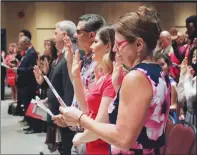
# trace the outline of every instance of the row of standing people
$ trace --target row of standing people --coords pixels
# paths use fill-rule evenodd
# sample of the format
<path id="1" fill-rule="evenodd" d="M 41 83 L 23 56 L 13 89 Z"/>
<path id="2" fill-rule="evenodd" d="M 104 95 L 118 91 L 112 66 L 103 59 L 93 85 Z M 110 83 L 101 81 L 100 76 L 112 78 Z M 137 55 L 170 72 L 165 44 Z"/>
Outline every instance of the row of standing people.
<path id="1" fill-rule="evenodd" d="M 44 81 L 42 74 L 47 75 L 57 91 L 68 106 L 74 105 L 72 108 L 60 108 L 61 115 L 59 111 L 59 103 L 50 89 L 47 89 L 47 95 L 49 108 L 57 117 L 47 119 L 52 129 L 47 131 L 47 143 L 53 152 L 56 143 L 55 135 L 60 128 L 61 138 L 61 144 L 57 146 L 61 154 L 78 154 L 98 154 L 139 153 L 152 153 L 164 144 L 165 140 L 164 131 L 170 107 L 170 79 L 162 71 L 159 65 L 155 64 L 152 57 L 152 52 L 156 45 L 160 32 L 158 28 L 158 22 L 147 14 L 153 12 L 147 8 L 141 7 L 136 14 L 135 11 L 120 18 L 114 28 L 110 27 L 101 27 L 105 25 L 105 20 L 101 16 L 93 14 L 88 14 L 80 17 L 77 27 L 70 21 L 64 21 L 57 23 L 54 38 L 57 51 L 57 59 L 49 65 L 46 59 L 37 64 L 36 62 L 27 67 L 31 72 L 32 77 L 33 66 L 36 80 L 39 85 L 44 85 Z M 29 52 L 32 47 L 28 38 L 22 37 L 21 42 L 26 44 L 24 50 L 26 50 L 26 61 L 28 65 L 31 60 L 34 52 Z M 80 57 L 78 52 L 73 56 L 75 49 L 75 36 L 77 39 L 78 48 L 86 52 L 81 64 Z M 67 126 L 77 126 L 78 123 L 86 129 L 83 133 L 76 133 L 78 128 L 75 131 Z M 75 145 L 86 144 L 86 152 L 83 145 L 72 148 L 74 142 Z M 121 64 L 129 67 L 132 71 L 126 71 Z M 24 95 L 28 95 L 28 88 L 25 93 L 23 88 Z M 22 74 L 19 69 L 16 74 Z M 44 69 L 40 70 L 35 64 Z M 115 61 L 115 54 L 113 51 L 117 52 Z M 45 72 L 45 66 L 49 69 Z M 25 87 L 31 86 L 25 83 Z M 163 100 L 157 100 L 159 96 Z M 81 110 L 74 108 L 79 106 Z M 27 99 L 32 100 L 32 96 Z M 17 67 L 22 69 L 22 66 Z M 153 116 L 158 118 L 153 119 Z"/>

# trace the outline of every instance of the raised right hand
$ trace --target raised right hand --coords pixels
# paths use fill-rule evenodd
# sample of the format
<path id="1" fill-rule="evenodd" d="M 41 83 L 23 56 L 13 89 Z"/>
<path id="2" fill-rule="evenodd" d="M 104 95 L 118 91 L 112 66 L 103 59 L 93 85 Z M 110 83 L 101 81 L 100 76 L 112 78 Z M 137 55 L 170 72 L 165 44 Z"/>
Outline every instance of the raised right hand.
<path id="1" fill-rule="evenodd" d="M 72 69 L 72 76 L 76 78 L 79 78 L 80 76 L 80 70 L 82 62 L 80 60 L 80 55 L 78 50 L 77 49 L 73 58 Z"/>
<path id="2" fill-rule="evenodd" d="M 42 73 L 40 69 L 39 69 L 37 65 L 35 65 L 34 68 L 33 72 L 35 77 L 38 84 L 41 85 L 43 83 L 44 79 L 42 75 Z"/>
<path id="3" fill-rule="evenodd" d="M 2 57 L 4 63 L 5 61 L 5 52 L 3 51 L 1 51 L 1 55 Z"/>
<path id="4" fill-rule="evenodd" d="M 49 70 L 49 63 L 46 57 L 45 56 L 43 63 L 43 71 L 45 75 L 48 74 Z"/>
<path id="5" fill-rule="evenodd" d="M 184 75 L 186 74 L 187 70 L 187 57 L 185 57 L 181 64 L 181 74 Z"/>
<path id="6" fill-rule="evenodd" d="M 113 62 L 113 68 L 112 79 L 112 83 L 115 90 L 117 92 L 121 85 L 123 78 L 123 68 L 121 64 L 122 60 L 121 62 L 121 57 L 116 54 L 116 61 Z"/>
<path id="7" fill-rule="evenodd" d="M 64 43 L 67 49 L 67 52 L 65 52 L 65 59 L 67 60 L 67 64 L 72 65 L 73 59 L 73 52 L 74 54 L 73 50 L 73 46 L 71 41 L 69 37 L 67 35 L 63 38 L 64 42 Z"/>
<path id="8" fill-rule="evenodd" d="M 170 30 L 171 38 L 172 40 L 176 40 L 178 37 L 178 32 L 176 28 L 171 28 Z"/>

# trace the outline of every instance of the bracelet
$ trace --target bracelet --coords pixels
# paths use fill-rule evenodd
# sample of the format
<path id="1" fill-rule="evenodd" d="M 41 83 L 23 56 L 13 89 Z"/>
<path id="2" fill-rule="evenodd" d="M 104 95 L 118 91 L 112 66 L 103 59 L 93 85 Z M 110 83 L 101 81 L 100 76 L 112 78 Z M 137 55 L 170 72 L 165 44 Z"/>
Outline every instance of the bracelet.
<path id="1" fill-rule="evenodd" d="M 78 125 L 80 128 L 80 123 L 81 117 L 85 114 L 87 113 L 82 113 L 79 118 L 78 121 Z"/>

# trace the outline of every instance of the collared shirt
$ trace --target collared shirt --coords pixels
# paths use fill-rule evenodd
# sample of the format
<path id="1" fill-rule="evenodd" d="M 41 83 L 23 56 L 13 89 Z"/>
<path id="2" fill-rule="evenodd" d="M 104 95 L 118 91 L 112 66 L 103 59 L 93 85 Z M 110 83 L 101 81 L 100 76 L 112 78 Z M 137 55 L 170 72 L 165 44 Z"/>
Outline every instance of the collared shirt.
<path id="1" fill-rule="evenodd" d="M 97 62 L 92 61 L 92 54 L 93 56 L 92 52 L 91 54 L 87 56 L 85 55 L 83 58 L 83 66 L 81 70 L 81 75 L 83 83 L 86 88 L 87 89 L 89 85 L 89 84 L 93 82 L 95 78 L 94 70 L 96 63 Z"/>
<path id="2" fill-rule="evenodd" d="M 30 46 L 25 52 L 25 56 L 28 52 L 33 46 Z"/>
<path id="3" fill-rule="evenodd" d="M 21 60 L 21 63 L 25 57 L 25 56 L 28 52 L 33 46 L 30 46 L 24 53 L 24 55 Z"/>
<path id="4" fill-rule="evenodd" d="M 67 52 L 67 48 L 64 47 L 62 50 L 62 52 L 57 55 L 57 57 L 55 61 L 55 66 L 57 64 L 61 56 L 64 52 L 64 51 Z"/>
<path id="5" fill-rule="evenodd" d="M 171 45 L 168 46 L 168 47 L 162 50 L 162 52 L 163 52 L 169 55 L 170 54 L 174 52 L 173 49 Z"/>

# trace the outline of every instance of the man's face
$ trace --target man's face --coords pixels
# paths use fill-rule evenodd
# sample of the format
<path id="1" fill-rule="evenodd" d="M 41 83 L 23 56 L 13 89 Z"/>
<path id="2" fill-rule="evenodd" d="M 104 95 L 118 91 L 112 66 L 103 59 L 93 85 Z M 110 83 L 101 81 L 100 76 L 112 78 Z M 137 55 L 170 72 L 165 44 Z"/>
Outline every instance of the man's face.
<path id="1" fill-rule="evenodd" d="M 65 35 L 64 33 L 66 32 L 62 32 L 59 28 L 56 28 L 54 33 L 54 37 L 55 43 L 57 49 L 62 49 L 63 47 L 61 46 L 65 46 L 64 45 L 63 39 Z"/>
<path id="2" fill-rule="evenodd" d="M 187 24 L 186 25 L 186 29 L 187 27 L 186 35 L 187 33 L 189 37 L 195 37 L 196 30 L 193 23 L 189 23 Z"/>
<path id="3" fill-rule="evenodd" d="M 26 50 L 28 47 L 26 42 L 25 44 L 25 42 L 20 40 L 19 43 L 19 48 L 22 50 Z"/>
<path id="4" fill-rule="evenodd" d="M 87 32 L 85 29 L 85 23 L 87 22 L 83 21 L 79 21 L 78 25 L 77 26 L 77 33 L 73 36 L 77 38 L 78 48 L 82 50 L 86 51 L 90 49 L 90 47 L 94 41 L 94 38 L 91 37 L 91 33 L 95 33 L 93 32 Z"/>
<path id="5" fill-rule="evenodd" d="M 162 49 L 166 49 L 170 44 L 171 42 L 170 38 L 169 38 L 165 36 L 166 37 L 162 36 L 161 36 L 159 40 L 160 42 L 161 47 Z"/>
<path id="6" fill-rule="evenodd" d="M 25 36 L 23 32 L 20 32 L 19 35 L 19 39 L 20 41 L 21 37 Z"/>

